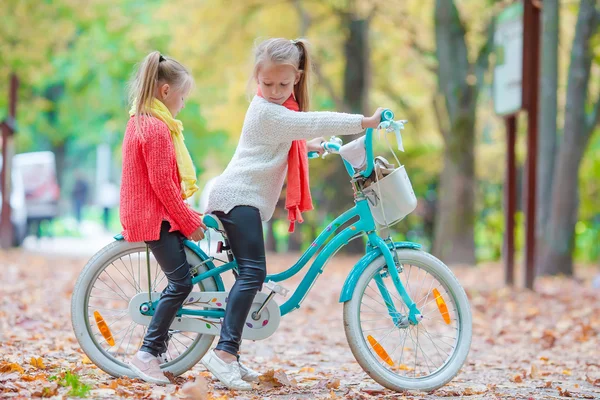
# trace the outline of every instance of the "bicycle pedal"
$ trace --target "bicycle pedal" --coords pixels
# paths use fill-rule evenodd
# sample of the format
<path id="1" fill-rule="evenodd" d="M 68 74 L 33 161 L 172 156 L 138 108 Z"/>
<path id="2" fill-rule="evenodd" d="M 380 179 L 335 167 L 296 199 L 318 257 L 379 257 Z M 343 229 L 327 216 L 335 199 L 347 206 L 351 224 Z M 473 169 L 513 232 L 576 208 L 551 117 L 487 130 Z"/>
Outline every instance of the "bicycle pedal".
<path id="1" fill-rule="evenodd" d="M 272 281 L 269 281 L 264 284 L 264 287 L 271 291 L 281 295 L 286 298 L 288 293 L 289 293 L 289 289 L 286 288 Z"/>
<path id="2" fill-rule="evenodd" d="M 232 248 L 229 246 L 225 245 L 223 241 L 218 241 L 217 246 L 216 252 L 219 253 L 223 253 L 221 252 L 229 250 Z"/>

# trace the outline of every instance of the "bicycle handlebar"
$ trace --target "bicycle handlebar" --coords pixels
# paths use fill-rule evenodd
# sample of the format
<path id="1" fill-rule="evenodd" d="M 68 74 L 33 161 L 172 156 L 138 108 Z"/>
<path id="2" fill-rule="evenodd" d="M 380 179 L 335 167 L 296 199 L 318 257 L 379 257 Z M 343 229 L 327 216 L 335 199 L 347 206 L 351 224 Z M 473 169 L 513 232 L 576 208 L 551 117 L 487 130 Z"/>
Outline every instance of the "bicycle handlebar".
<path id="1" fill-rule="evenodd" d="M 360 173 L 364 177 L 368 177 L 372 173 L 374 156 L 373 151 L 373 128 L 367 128 L 365 136 L 366 136 L 365 142 L 366 160 L 366 169 Z M 320 145 L 326 152 L 333 153 L 338 153 L 341 147 L 340 143 L 330 142 L 324 142 Z M 393 121 L 394 113 L 389 109 L 383 109 L 381 116 L 381 122 L 389 121 Z M 354 169 L 344 159 L 344 163 L 351 177 L 354 175 Z M 308 152 L 308 158 L 311 159 L 318 158 L 319 154 L 315 151 Z"/>

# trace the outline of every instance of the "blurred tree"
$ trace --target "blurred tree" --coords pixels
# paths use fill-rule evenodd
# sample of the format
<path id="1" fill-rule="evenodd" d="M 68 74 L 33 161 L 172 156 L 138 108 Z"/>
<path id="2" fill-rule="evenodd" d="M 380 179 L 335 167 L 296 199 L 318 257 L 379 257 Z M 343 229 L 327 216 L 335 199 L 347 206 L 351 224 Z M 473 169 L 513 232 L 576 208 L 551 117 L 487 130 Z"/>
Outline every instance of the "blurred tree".
<path id="1" fill-rule="evenodd" d="M 543 3 L 542 12 L 541 65 L 539 119 L 539 128 L 537 168 L 537 183 L 536 242 L 540 243 L 537 247 L 542 246 L 540 242 L 544 235 L 549 217 L 552 189 L 552 180 L 556 155 L 557 142 L 558 80 L 559 15 L 560 6 L 559 0 L 547 0 Z M 539 258 L 537 258 L 537 269 L 539 269 Z"/>
<path id="2" fill-rule="evenodd" d="M 480 49 L 474 62 L 470 61 L 466 40 L 466 30 L 460 14 L 453 0 L 437 0 L 435 11 L 436 52 L 438 60 L 438 86 L 444 104 L 437 104 L 437 117 L 440 121 L 440 128 L 445 141 L 444 166 L 441 173 L 433 249 L 433 253 L 448 263 L 458 263 L 475 264 L 474 228 L 475 222 L 475 127 L 478 95 L 483 83 L 483 76 L 488 67 L 488 60 L 492 45 L 493 24 L 489 22 L 487 39 Z"/>
<path id="3" fill-rule="evenodd" d="M 578 179 L 581 162 L 591 135 L 600 120 L 600 93 L 596 95 L 590 94 L 590 78 L 593 55 L 592 38 L 598 37 L 598 28 L 600 21 L 600 11 L 595 0 L 581 0 L 575 34 L 572 46 L 567 88 L 565 115 L 564 132 L 556 162 L 557 166 L 554 172 L 550 216 L 539 254 L 542 274 L 573 274 L 573 256 L 575 233 L 575 227 L 578 217 L 579 190 Z M 591 112 L 586 112 L 589 104 L 591 104 Z"/>

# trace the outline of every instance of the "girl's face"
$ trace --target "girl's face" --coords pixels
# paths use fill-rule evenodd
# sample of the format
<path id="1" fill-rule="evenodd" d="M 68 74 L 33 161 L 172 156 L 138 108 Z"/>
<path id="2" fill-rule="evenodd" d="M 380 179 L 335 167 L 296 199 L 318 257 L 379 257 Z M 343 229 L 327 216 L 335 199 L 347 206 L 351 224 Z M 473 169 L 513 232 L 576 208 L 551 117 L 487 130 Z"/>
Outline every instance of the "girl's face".
<path id="1" fill-rule="evenodd" d="M 185 106 L 185 99 L 188 94 L 186 91 L 174 89 L 173 87 L 166 83 L 159 86 L 158 90 L 159 92 L 157 97 L 169 110 L 174 118 Z"/>
<path id="2" fill-rule="evenodd" d="M 294 88 L 300 77 L 300 73 L 292 66 L 288 64 L 279 64 L 267 63 L 259 69 L 257 76 L 257 83 L 259 86 L 263 97 L 270 102 L 281 105 L 292 95 Z"/>

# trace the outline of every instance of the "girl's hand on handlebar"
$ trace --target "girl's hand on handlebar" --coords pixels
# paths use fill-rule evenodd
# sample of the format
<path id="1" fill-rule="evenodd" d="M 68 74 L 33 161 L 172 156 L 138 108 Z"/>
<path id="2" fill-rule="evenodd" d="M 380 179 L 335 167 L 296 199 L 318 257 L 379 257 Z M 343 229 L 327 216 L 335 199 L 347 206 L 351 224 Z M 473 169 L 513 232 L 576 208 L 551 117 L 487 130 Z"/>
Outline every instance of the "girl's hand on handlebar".
<path id="1" fill-rule="evenodd" d="M 325 142 L 325 140 L 323 137 L 320 137 L 307 141 L 307 148 L 308 152 L 315 152 L 321 155 L 324 151 L 321 145 L 321 144 Z"/>
<path id="2" fill-rule="evenodd" d="M 381 121 L 381 115 L 384 109 L 384 108 L 379 107 L 371 117 L 363 117 L 362 124 L 362 128 L 365 129 L 370 128 L 374 129 L 378 127 Z"/>

